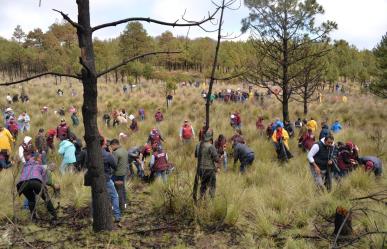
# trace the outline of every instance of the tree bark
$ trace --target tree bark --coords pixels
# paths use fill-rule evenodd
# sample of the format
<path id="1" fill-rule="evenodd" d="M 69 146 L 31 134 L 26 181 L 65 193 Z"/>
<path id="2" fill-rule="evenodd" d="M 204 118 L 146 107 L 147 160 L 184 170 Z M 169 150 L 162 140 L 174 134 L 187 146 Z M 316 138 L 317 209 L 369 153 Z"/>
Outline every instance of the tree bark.
<path id="1" fill-rule="evenodd" d="M 85 133 L 85 140 L 87 148 L 88 158 L 88 171 L 85 177 L 91 184 L 93 215 L 93 230 L 96 232 L 112 229 L 112 221 L 111 206 L 106 188 L 106 182 L 103 165 L 100 142 L 100 136 L 97 124 L 97 98 L 98 94 L 97 87 L 97 81 L 95 65 L 95 60 L 92 39 L 92 33 L 90 23 L 89 0 L 77 0 L 78 10 L 78 22 L 84 29 L 77 28 L 77 33 L 81 55 L 80 59 L 83 65 L 81 72 L 82 76 L 82 82 L 84 91 L 83 95 L 84 103 L 83 101 L 82 111 Z"/>

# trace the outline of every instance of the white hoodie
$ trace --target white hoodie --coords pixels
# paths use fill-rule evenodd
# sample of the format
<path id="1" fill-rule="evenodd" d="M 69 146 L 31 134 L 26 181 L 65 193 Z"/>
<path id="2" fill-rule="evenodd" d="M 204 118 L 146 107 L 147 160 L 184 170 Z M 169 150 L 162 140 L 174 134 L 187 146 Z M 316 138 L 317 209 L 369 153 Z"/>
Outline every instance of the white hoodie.
<path id="1" fill-rule="evenodd" d="M 24 156 L 24 149 L 22 145 L 20 145 L 19 148 L 19 157 L 24 165 L 25 161 L 26 163 Z M 26 144 L 28 144 L 32 139 L 31 137 L 27 136 L 25 137 L 24 138 L 23 143 Z"/>

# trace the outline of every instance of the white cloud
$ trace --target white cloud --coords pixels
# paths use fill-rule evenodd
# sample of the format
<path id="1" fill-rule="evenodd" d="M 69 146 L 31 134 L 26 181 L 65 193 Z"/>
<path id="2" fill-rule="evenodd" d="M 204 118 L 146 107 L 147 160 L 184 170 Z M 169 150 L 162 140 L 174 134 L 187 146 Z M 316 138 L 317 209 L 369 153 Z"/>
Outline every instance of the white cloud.
<path id="1" fill-rule="evenodd" d="M 338 30 L 332 33 L 332 37 L 335 39 L 344 39 L 355 45 L 360 49 L 372 49 L 381 39 L 382 35 L 387 32 L 387 0 L 371 0 L 367 1 L 361 0 L 319 0 L 319 3 L 324 6 L 325 12 L 324 18 L 334 21 L 338 24 Z"/>
<path id="2" fill-rule="evenodd" d="M 335 39 L 344 39 L 361 49 L 374 47 L 380 40 L 382 35 L 387 31 L 387 0 L 318 0 L 324 7 L 326 11 L 324 18 L 336 21 L 340 28 L 331 35 Z M 172 22 L 180 18 L 186 9 L 186 19 L 199 20 L 208 15 L 208 11 L 212 11 L 215 9 L 210 0 L 94 0 L 90 0 L 91 14 L 91 21 L 93 25 L 133 16 L 151 17 Z M 45 32 L 50 24 L 62 19 L 60 15 L 51 9 L 55 8 L 61 10 L 75 20 L 77 19 L 77 8 L 75 0 L 42 0 L 42 5 L 38 8 L 39 0 L 0 0 L 0 36 L 11 39 L 14 28 L 19 24 L 27 32 L 39 26 Z M 248 15 L 247 7 L 243 7 L 236 11 L 226 11 L 224 28 L 224 32 L 239 34 L 241 19 Z M 143 23 L 148 33 L 154 36 L 160 34 L 166 30 L 170 30 L 176 35 L 185 35 L 188 28 L 175 28 Z M 123 29 L 125 25 L 97 31 L 95 35 L 101 38 L 109 38 L 118 36 Z M 198 28 L 191 28 L 190 37 L 208 36 L 215 38 L 216 34 L 205 33 Z"/>

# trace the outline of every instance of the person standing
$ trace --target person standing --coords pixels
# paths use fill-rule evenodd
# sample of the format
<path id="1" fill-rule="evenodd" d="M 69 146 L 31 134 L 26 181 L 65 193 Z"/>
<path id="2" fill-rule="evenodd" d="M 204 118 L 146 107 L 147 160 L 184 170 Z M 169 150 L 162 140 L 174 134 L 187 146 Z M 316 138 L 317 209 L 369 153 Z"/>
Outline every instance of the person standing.
<path id="1" fill-rule="evenodd" d="M 156 178 L 161 177 L 161 178 L 165 184 L 167 181 L 167 173 L 169 166 L 167 153 L 159 146 L 154 146 L 153 149 L 153 153 L 150 160 L 150 167 Z"/>
<path id="2" fill-rule="evenodd" d="M 112 173 L 115 169 L 116 171 L 117 166 L 116 162 L 112 154 L 107 151 L 107 145 L 105 139 L 101 138 L 100 140 L 101 150 L 104 167 L 104 171 L 106 183 L 106 189 L 111 201 L 111 204 L 113 208 L 114 222 L 118 224 L 121 220 L 121 213 L 119 205 L 119 197 L 113 182 L 112 177 Z"/>
<path id="3" fill-rule="evenodd" d="M 5 128 L 3 127 L 1 123 L 0 124 L 0 151 L 1 155 L 0 165 L 0 169 L 3 168 L 7 168 L 11 165 L 9 159 L 11 155 L 12 151 L 12 145 L 15 141 L 13 137 L 9 131 Z"/>
<path id="4" fill-rule="evenodd" d="M 203 198 L 205 195 L 208 188 L 209 190 L 209 194 L 211 198 L 214 198 L 216 189 L 216 173 L 218 169 L 216 165 L 220 161 L 215 147 L 213 144 L 213 130 L 207 130 L 204 135 L 203 141 L 199 143 L 196 147 L 195 152 L 195 156 L 198 160 L 197 170 L 197 174 L 195 178 L 196 184 L 200 179 L 200 198 Z M 194 193 L 195 197 L 196 199 L 196 193 Z"/>
<path id="5" fill-rule="evenodd" d="M 194 130 L 192 126 L 188 121 L 189 120 L 184 120 L 184 123 L 181 128 L 180 126 L 179 133 L 180 140 L 184 143 L 190 143 L 193 137 L 193 139 L 195 138 L 195 134 Z"/>
<path id="6" fill-rule="evenodd" d="M 325 187 L 329 192 L 331 189 L 331 175 L 330 168 L 333 164 L 332 157 L 334 147 L 333 146 L 334 138 L 331 134 L 326 137 L 322 139 L 317 143 L 314 144 L 308 153 L 307 156 L 309 163 L 311 172 L 317 186 L 322 189 Z"/>
<path id="7" fill-rule="evenodd" d="M 25 112 L 23 112 L 18 118 L 18 123 L 20 128 L 19 130 L 24 133 L 24 132 L 28 132 L 30 129 L 30 119 L 29 115 Z"/>
<path id="8" fill-rule="evenodd" d="M 79 117 L 78 119 L 77 113 L 75 110 L 71 115 L 71 117 L 72 123 L 74 127 L 78 126 L 80 122 L 79 121 Z"/>
<path id="9" fill-rule="evenodd" d="M 128 154 L 126 150 L 121 146 L 118 139 L 112 139 L 110 143 L 110 148 L 115 159 L 117 163 L 117 167 L 113 170 L 113 174 L 112 179 L 119 198 L 119 205 L 121 212 L 127 207 L 127 201 L 125 185 L 126 179 L 125 179 L 128 172 Z"/>

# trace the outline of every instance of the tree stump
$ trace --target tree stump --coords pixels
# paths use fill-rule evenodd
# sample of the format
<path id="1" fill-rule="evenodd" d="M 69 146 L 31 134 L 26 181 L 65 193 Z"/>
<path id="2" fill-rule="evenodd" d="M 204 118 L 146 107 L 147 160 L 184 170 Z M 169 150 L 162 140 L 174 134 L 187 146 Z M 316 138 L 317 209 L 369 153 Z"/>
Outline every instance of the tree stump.
<path id="1" fill-rule="evenodd" d="M 352 227 L 352 220 L 351 213 L 346 209 L 342 207 L 337 207 L 335 216 L 334 225 L 335 225 L 334 234 L 336 235 L 338 234 L 342 236 L 346 236 L 351 235 L 353 230 Z M 341 231 L 340 229 L 341 227 Z"/>

